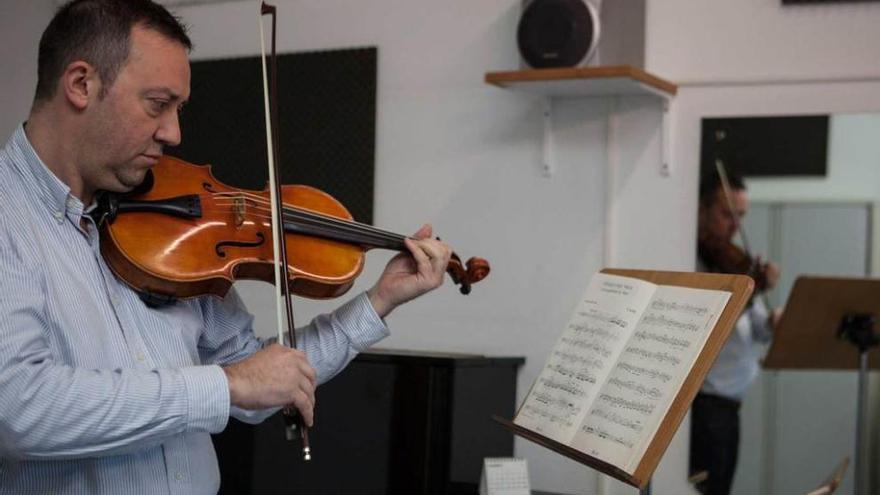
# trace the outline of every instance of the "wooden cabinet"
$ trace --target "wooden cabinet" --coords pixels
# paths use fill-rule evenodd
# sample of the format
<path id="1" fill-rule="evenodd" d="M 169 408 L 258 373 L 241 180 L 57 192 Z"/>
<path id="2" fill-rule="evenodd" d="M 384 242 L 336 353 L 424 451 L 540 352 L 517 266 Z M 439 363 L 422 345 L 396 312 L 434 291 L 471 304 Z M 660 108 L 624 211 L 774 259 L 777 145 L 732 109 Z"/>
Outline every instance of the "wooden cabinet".
<path id="1" fill-rule="evenodd" d="M 285 441 L 281 416 L 275 415 L 260 425 L 252 426 L 232 420 L 224 433 L 214 437 L 221 468 L 221 494 L 279 494 L 466 494 L 476 493 L 484 456 L 513 456 L 513 435 L 490 419 L 493 413 L 512 418 L 515 408 L 517 371 L 525 359 L 429 353 L 374 352 L 359 355 L 343 372 L 317 390 L 316 426 L 310 432 L 313 460 L 307 463 L 302 461 L 298 444 Z"/>

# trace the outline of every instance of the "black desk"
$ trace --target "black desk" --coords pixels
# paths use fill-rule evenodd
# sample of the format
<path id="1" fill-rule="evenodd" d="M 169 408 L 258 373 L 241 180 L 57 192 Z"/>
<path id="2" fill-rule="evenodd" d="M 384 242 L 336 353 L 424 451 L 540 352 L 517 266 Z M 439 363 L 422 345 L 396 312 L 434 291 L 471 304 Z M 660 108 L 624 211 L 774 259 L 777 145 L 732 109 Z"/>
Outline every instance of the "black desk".
<path id="1" fill-rule="evenodd" d="M 276 415 L 256 427 L 232 420 L 224 432 L 214 437 L 221 468 L 221 494 L 365 494 L 449 495 L 476 494 L 484 457 L 508 457 L 513 455 L 513 435 L 489 419 L 493 413 L 512 418 L 515 410 L 517 369 L 524 363 L 524 358 L 488 358 L 480 356 L 428 353 L 372 352 L 358 356 L 342 373 L 317 390 L 316 425 L 310 432 L 313 460 L 308 463 L 302 461 L 298 446 L 284 439 L 282 418 Z"/>

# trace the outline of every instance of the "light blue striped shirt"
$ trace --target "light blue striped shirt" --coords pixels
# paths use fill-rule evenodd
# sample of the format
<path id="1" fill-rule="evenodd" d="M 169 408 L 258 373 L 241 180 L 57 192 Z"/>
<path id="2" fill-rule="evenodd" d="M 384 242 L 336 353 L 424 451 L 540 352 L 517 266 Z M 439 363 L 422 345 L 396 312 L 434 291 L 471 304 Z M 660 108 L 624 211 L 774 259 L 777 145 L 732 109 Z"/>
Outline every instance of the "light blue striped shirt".
<path id="1" fill-rule="evenodd" d="M 768 323 L 769 312 L 760 297 L 754 297 L 750 305 L 743 311 L 705 379 L 701 388 L 701 392 L 720 396 L 741 402 L 750 386 L 760 371 L 759 362 L 767 344 L 772 339 L 772 330 Z M 709 271 L 702 260 L 698 260 L 698 271 Z"/>
<path id="2" fill-rule="evenodd" d="M 274 411 L 246 412 L 231 408 L 227 380 L 220 366 L 245 358 L 264 345 L 252 334 L 252 319 L 233 290 L 226 298 L 200 297 L 157 308 L 147 307 L 132 290 L 115 278 L 100 254 L 97 230 L 78 199 L 38 158 L 20 125 L 0 154 L 0 434 L 0 494 L 214 494 L 219 488 L 219 473 L 210 435 L 224 429 L 230 414 L 246 421 L 259 421 Z M 356 354 L 387 335 L 387 329 L 363 293 L 331 314 L 320 316 L 300 331 L 300 348 L 305 350 L 322 383 L 340 371 Z M 83 218 L 88 228 L 79 227 Z"/>

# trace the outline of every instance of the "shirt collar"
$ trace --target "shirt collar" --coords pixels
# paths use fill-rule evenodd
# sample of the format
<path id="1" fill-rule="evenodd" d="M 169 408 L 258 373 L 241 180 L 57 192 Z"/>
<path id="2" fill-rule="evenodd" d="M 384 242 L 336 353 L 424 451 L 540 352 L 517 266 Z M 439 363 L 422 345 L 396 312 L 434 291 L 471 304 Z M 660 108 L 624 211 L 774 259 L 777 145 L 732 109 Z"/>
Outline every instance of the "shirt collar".
<path id="1" fill-rule="evenodd" d="M 78 225 L 84 211 L 84 207 L 80 199 L 70 194 L 70 187 L 59 179 L 44 163 L 39 157 L 27 138 L 23 124 L 18 126 L 7 144 L 13 151 L 12 156 L 17 156 L 23 158 L 19 160 L 12 160 L 13 165 L 24 178 L 28 188 L 44 203 L 54 217 L 62 224 L 67 215 Z"/>

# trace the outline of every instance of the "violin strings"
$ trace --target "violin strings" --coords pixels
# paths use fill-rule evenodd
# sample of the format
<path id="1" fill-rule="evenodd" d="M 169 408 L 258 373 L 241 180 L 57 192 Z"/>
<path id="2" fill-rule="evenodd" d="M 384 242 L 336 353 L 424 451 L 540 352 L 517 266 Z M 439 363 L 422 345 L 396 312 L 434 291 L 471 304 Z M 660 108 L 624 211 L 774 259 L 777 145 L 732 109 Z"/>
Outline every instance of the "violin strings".
<path id="1" fill-rule="evenodd" d="M 284 218 L 294 220 L 313 221 L 315 225 L 330 226 L 335 226 L 346 231 L 378 236 L 384 239 L 399 241 L 403 240 L 405 236 L 389 232 L 364 224 L 358 222 L 350 221 L 304 209 L 293 207 L 284 207 Z M 263 198 L 257 195 L 246 193 L 239 195 L 258 205 L 253 207 L 259 210 L 267 211 L 264 205 L 268 202 Z M 232 195 L 238 193 L 214 193 L 218 196 L 233 199 L 240 197 Z"/>
<path id="2" fill-rule="evenodd" d="M 375 234 L 390 238 L 403 240 L 404 236 L 381 230 L 369 225 L 346 220 L 300 208 L 292 207 L 284 207 L 285 213 L 289 213 L 288 218 L 294 218 L 297 213 L 303 215 L 297 218 L 309 218 L 318 221 L 323 220 L 339 226 L 343 228 L 351 227 L 357 229 L 357 231 L 369 231 Z M 247 193 L 214 193 L 218 196 L 230 198 L 244 197 L 249 200 L 258 205 L 264 205 L 268 204 L 267 200 L 259 195 Z M 259 209 L 262 206 L 255 206 Z"/>
<path id="3" fill-rule="evenodd" d="M 375 247 L 381 247 L 399 250 L 403 249 L 402 237 L 383 235 L 363 231 L 344 224 L 341 226 L 328 222 L 321 218 L 308 217 L 292 214 L 285 214 L 285 222 L 290 222 L 294 227 L 300 227 L 304 231 L 300 233 L 320 236 L 324 234 L 328 238 Z M 251 218 L 255 217 L 265 223 L 268 218 L 267 214 L 250 212 L 247 216 Z M 225 209 L 226 213 L 232 209 Z"/>
<path id="4" fill-rule="evenodd" d="M 295 207 L 284 207 L 283 217 L 287 221 L 291 221 L 300 225 L 304 225 L 328 228 L 341 234 L 364 236 L 360 239 L 368 242 L 374 239 L 378 241 L 389 241 L 395 243 L 402 243 L 405 237 L 364 224 L 335 217 Z M 253 214 L 249 215 L 264 219 L 269 218 L 268 212 L 268 201 L 258 195 L 245 193 L 212 193 L 214 196 L 232 201 L 243 197 L 249 204 L 250 208 L 262 213 Z M 217 201 L 217 206 L 226 206 L 228 205 Z M 234 206 L 235 202 L 229 202 L 228 206 Z"/>

